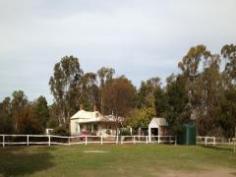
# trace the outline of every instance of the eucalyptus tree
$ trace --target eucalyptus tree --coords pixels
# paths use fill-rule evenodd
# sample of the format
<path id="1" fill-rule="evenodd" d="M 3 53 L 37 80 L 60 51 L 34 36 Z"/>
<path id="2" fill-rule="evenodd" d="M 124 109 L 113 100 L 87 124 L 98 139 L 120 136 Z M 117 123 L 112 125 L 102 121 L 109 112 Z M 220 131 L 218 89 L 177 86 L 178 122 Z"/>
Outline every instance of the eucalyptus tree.
<path id="1" fill-rule="evenodd" d="M 228 78 L 230 82 L 230 83 L 235 85 L 236 83 L 236 45 L 232 44 L 228 45 L 228 44 L 224 46 L 223 46 L 221 50 L 221 53 L 224 58 L 225 58 L 226 62 L 224 72 Z"/>
<path id="2" fill-rule="evenodd" d="M 105 108 L 104 101 L 102 95 L 103 90 L 105 86 L 106 85 L 110 83 L 113 79 L 115 73 L 115 69 L 108 67 L 104 67 L 100 68 L 97 72 L 97 74 L 99 81 L 99 91 L 97 97 L 98 95 L 98 101 L 99 101 L 97 105 L 97 106 L 100 110 L 103 114 L 105 110 L 104 106 Z"/>
<path id="3" fill-rule="evenodd" d="M 82 77 L 80 83 L 79 83 L 77 91 L 81 93 L 80 99 L 80 103 L 83 104 L 83 108 L 88 109 L 86 110 L 91 110 L 95 108 L 95 107 L 99 109 L 100 109 L 100 97 L 99 88 L 97 84 L 97 76 L 95 73 L 89 72 L 90 73 L 85 73 Z"/>
<path id="4" fill-rule="evenodd" d="M 224 92 L 222 75 L 220 71 L 220 56 L 218 55 L 212 55 L 206 59 L 203 66 L 203 70 L 198 79 L 196 90 L 200 99 L 200 104 L 197 111 L 198 115 L 198 119 L 197 119 L 199 131 L 200 134 L 206 135 L 219 133 L 217 122 L 218 117 L 219 119 L 221 102 L 224 96 Z"/>
<path id="5" fill-rule="evenodd" d="M 100 82 L 100 86 L 101 88 L 105 86 L 104 85 L 108 82 L 112 80 L 115 73 L 115 70 L 113 68 L 107 67 L 104 67 L 100 68 L 97 72 L 97 74 L 99 78 Z"/>
<path id="6" fill-rule="evenodd" d="M 143 81 L 142 80 L 141 85 L 138 91 L 137 100 L 137 104 L 138 108 L 151 107 L 155 108 L 155 91 L 161 89 L 161 85 L 160 78 L 158 77 L 154 77 L 149 79 L 145 81 Z"/>
<path id="7" fill-rule="evenodd" d="M 201 71 L 201 66 L 199 66 L 203 63 L 204 59 L 207 59 L 211 54 L 204 45 L 198 45 L 194 47 L 191 47 L 187 53 L 178 64 L 178 67 L 181 69 L 182 73 L 182 74 L 186 80 L 186 89 L 188 90 L 188 94 L 189 104 L 193 107 L 195 107 L 196 106 L 194 105 L 199 103 L 198 97 L 199 99 L 198 95 L 196 95 L 195 87 L 197 79 L 198 78 Z"/>
<path id="8" fill-rule="evenodd" d="M 55 64 L 53 76 L 51 76 L 49 83 L 51 91 L 53 95 L 55 103 L 58 108 L 57 117 L 58 115 L 58 121 L 60 125 L 67 124 L 72 113 L 73 107 L 78 104 L 75 103 L 77 103 L 76 99 L 78 99 L 76 95 L 76 89 L 82 77 L 83 73 L 82 69 L 80 68 L 80 64 L 78 58 L 71 56 L 66 56 L 61 59 L 61 61 Z"/>
<path id="9" fill-rule="evenodd" d="M 41 97 L 38 97 L 32 105 L 34 114 L 35 114 L 35 118 L 36 120 L 34 121 L 37 121 L 39 126 L 39 130 L 43 133 L 47 127 L 47 125 L 49 121 L 49 110 L 47 101 L 45 97 L 43 96 L 39 96 Z"/>
<path id="10" fill-rule="evenodd" d="M 12 99 L 11 106 L 12 104 L 12 116 L 14 123 L 14 129 L 17 133 L 20 132 L 20 128 L 22 120 L 24 117 L 23 112 L 24 114 L 24 109 L 25 109 L 28 103 L 28 102 L 27 98 L 23 91 L 19 90 L 20 91 L 14 91 L 12 95 L 13 98 Z"/>
<path id="11" fill-rule="evenodd" d="M 164 108 L 161 113 L 166 117 L 173 133 L 178 133 L 180 130 L 183 123 L 185 123 L 189 122 L 191 114 L 191 108 L 189 104 L 187 88 L 186 87 L 186 80 L 184 76 L 180 75 L 175 75 L 171 74 L 167 79 L 167 84 L 165 90 L 165 97 L 164 95 L 162 96 L 166 99 L 160 104 L 165 104 L 161 107 Z"/>
<path id="12" fill-rule="evenodd" d="M 221 50 L 221 54 L 225 60 L 225 67 L 223 72 L 224 82 L 225 96 L 223 102 L 222 100 L 222 105 L 221 110 L 222 108 L 222 113 L 219 122 L 224 132 L 226 137 L 231 137 L 235 136 L 236 126 L 236 75 L 236 45 L 234 44 L 227 44 L 223 46 Z"/>
<path id="13" fill-rule="evenodd" d="M 0 104 L 0 133 L 13 133 L 14 127 L 13 127 L 12 110 L 11 101 L 10 97 L 6 97 Z"/>
<path id="14" fill-rule="evenodd" d="M 195 119 L 198 125 L 198 129 L 199 133 L 204 135 L 217 132 L 217 119 L 219 116 L 220 110 L 220 101 L 223 97 L 223 93 L 224 91 L 222 85 L 222 75 L 220 71 L 220 56 L 216 54 L 212 54 L 204 45 L 200 45 L 191 48 L 179 63 L 179 68 L 181 69 L 183 78 L 185 78 L 186 82 L 186 89 L 188 97 L 188 106 L 191 111 L 190 117 Z"/>

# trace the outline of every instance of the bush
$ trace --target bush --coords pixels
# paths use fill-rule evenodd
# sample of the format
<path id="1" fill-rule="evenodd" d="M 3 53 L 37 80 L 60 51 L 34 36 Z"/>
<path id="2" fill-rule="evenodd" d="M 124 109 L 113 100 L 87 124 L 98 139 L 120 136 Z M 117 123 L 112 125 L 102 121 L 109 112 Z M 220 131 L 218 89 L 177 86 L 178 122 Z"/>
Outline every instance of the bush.
<path id="1" fill-rule="evenodd" d="M 58 135 L 65 136 L 69 136 L 69 133 L 68 128 L 64 127 L 58 127 L 54 129 L 53 134 Z"/>
<path id="2" fill-rule="evenodd" d="M 131 135 L 130 129 L 128 128 L 121 128 L 120 131 L 120 135 L 127 136 Z"/>

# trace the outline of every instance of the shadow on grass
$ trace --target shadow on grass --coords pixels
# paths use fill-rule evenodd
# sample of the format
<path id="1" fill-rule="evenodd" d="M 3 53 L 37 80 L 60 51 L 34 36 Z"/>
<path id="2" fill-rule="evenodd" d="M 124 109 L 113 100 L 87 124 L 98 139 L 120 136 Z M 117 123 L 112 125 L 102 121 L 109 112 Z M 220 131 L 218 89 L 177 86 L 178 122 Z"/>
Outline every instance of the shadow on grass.
<path id="1" fill-rule="evenodd" d="M 224 151 L 233 152 L 233 147 L 229 146 L 217 146 L 211 145 L 207 146 L 203 145 L 199 145 L 204 148 L 211 149 L 219 151 L 222 151 L 226 152 Z"/>
<path id="2" fill-rule="evenodd" d="M 20 147 L 19 149 L 14 148 L 0 149 L 0 177 L 14 177 L 25 176 L 30 175 L 36 172 L 43 171 L 52 167 L 53 166 L 52 159 L 52 155 L 47 152 L 43 151 L 44 152 L 30 152 L 25 148 Z"/>
<path id="3" fill-rule="evenodd" d="M 234 172 L 230 174 L 232 174 L 232 175 L 236 176 L 236 172 Z"/>

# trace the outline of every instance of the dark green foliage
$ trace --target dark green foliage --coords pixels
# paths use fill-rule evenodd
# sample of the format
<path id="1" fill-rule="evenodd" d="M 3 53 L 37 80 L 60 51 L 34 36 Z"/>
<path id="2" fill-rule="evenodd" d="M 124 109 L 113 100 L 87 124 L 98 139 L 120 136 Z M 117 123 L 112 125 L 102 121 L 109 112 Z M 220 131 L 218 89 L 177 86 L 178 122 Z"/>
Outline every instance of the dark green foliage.
<path id="1" fill-rule="evenodd" d="M 229 90 L 225 92 L 225 96 L 224 99 L 221 100 L 221 111 L 217 121 L 218 125 L 222 128 L 224 136 L 227 137 L 232 137 L 235 135 L 236 119 L 236 88 Z"/>
<path id="2" fill-rule="evenodd" d="M 155 97 L 154 99 L 154 94 L 156 90 L 156 89 L 160 89 L 160 79 L 159 77 L 155 77 L 143 82 L 142 80 L 141 85 L 138 91 L 137 100 L 137 104 L 138 108 L 150 107 L 154 107 Z"/>
<path id="3" fill-rule="evenodd" d="M 0 103 L 0 133 L 12 133 L 14 129 L 13 125 L 12 110 L 11 105 L 11 101 L 9 97 L 7 97 L 2 101 L 4 102 Z"/>
<path id="4" fill-rule="evenodd" d="M 168 103 L 165 115 L 171 127 L 172 131 L 176 133 L 176 132 L 180 131 L 181 128 L 183 123 L 187 123 L 190 119 L 190 114 L 191 114 L 190 110 L 190 106 L 188 101 L 188 97 L 186 87 L 185 85 L 186 83 L 185 79 L 181 76 L 173 77 L 172 75 L 172 78 L 169 78 L 167 87 L 166 92 L 167 103 Z"/>
<path id="5" fill-rule="evenodd" d="M 42 96 L 37 99 L 36 101 L 32 102 L 28 102 L 26 96 L 25 96 L 23 91 L 16 91 L 14 92 L 13 93 L 13 98 L 11 101 L 9 97 L 8 97 L 4 99 L 2 103 L 0 103 L 0 133 L 6 133 L 33 134 L 44 133 L 47 126 L 47 123 L 49 119 L 49 111 L 47 105 L 46 99 Z"/>
<path id="6" fill-rule="evenodd" d="M 69 135 L 69 131 L 67 127 L 59 126 L 61 127 L 58 127 L 53 130 L 53 134 L 58 135 L 64 136 L 68 136 Z"/>
<path id="7" fill-rule="evenodd" d="M 165 117 L 166 115 L 166 111 L 168 108 L 168 104 L 167 95 L 163 89 L 159 87 L 159 88 L 156 89 L 154 93 L 155 100 L 154 104 L 155 102 L 155 108 L 156 116 L 159 117 Z"/>
<path id="8" fill-rule="evenodd" d="M 226 45 L 221 49 L 221 53 L 223 56 L 227 61 L 226 65 L 225 66 L 225 71 L 224 71 L 228 76 L 234 83 L 235 85 L 236 77 L 236 45 L 234 44 L 229 44 L 231 45 Z"/>
<path id="9" fill-rule="evenodd" d="M 129 115 L 127 120 L 126 124 L 137 130 L 137 129 L 141 127 L 141 128 L 145 128 L 149 126 L 148 125 L 153 117 L 155 116 L 155 112 L 153 108 L 151 107 L 147 108 L 143 108 L 137 109 L 137 108 L 132 110 Z"/>
<path id="10" fill-rule="evenodd" d="M 33 106 L 34 111 L 36 118 L 39 123 L 41 131 L 44 132 L 44 131 L 47 126 L 47 124 L 49 120 L 49 109 L 47 103 L 46 98 L 42 96 L 40 96 L 36 101 L 34 105 Z"/>

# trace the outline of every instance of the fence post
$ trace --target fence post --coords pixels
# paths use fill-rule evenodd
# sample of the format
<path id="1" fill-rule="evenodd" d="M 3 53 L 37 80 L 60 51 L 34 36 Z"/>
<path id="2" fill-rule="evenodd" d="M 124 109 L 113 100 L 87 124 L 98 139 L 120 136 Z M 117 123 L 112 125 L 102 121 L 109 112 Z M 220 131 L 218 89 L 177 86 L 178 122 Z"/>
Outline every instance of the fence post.
<path id="1" fill-rule="evenodd" d="M 118 139 L 119 137 L 117 134 L 116 139 L 116 144 L 118 144 L 118 140 L 120 139 Z"/>
<path id="2" fill-rule="evenodd" d="M 135 136 L 133 136 L 133 144 L 135 144 L 136 143 Z"/>
<path id="3" fill-rule="evenodd" d="M 204 137 L 204 143 L 206 147 L 207 144 L 207 137 Z"/>
<path id="4" fill-rule="evenodd" d="M 175 138 L 174 142 L 176 147 L 177 143 L 177 136 L 173 137 Z"/>
<path id="5" fill-rule="evenodd" d="M 216 145 L 216 137 L 213 137 L 213 144 Z"/>
<path id="6" fill-rule="evenodd" d="M 2 144 L 4 148 L 5 146 L 5 135 L 1 135 L 3 136 L 3 141 Z"/>
<path id="7" fill-rule="evenodd" d="M 89 144 L 88 143 L 88 140 L 86 135 L 85 137 L 85 145 Z"/>
<path id="8" fill-rule="evenodd" d="M 29 146 L 29 135 L 27 135 L 27 146 Z"/>
<path id="9" fill-rule="evenodd" d="M 233 140 L 234 150 L 234 154 L 236 151 L 236 138 L 234 138 Z"/>
<path id="10" fill-rule="evenodd" d="M 52 136 L 48 135 L 48 146 L 51 146 L 51 137 Z"/>
<path id="11" fill-rule="evenodd" d="M 101 134 L 100 141 L 102 145 L 103 143 L 103 138 Z"/>
<path id="12" fill-rule="evenodd" d="M 145 136 L 146 142 L 147 145 L 148 143 L 148 136 Z"/>
<path id="13" fill-rule="evenodd" d="M 160 143 L 159 136 L 158 134 L 157 139 L 157 143 L 159 144 Z"/>
<path id="14" fill-rule="evenodd" d="M 123 136 L 121 136 L 121 144 L 123 144 Z"/>
<path id="15" fill-rule="evenodd" d="M 70 135 L 68 138 L 68 144 L 71 145 L 70 139 Z"/>

